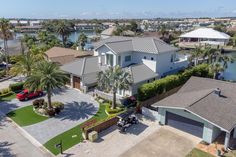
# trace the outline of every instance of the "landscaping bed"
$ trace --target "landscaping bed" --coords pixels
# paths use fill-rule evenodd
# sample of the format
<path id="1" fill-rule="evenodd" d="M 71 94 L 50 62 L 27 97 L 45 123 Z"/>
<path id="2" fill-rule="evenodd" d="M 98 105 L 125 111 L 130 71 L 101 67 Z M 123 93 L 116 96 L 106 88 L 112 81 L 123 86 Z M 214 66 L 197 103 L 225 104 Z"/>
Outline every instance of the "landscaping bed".
<path id="1" fill-rule="evenodd" d="M 77 144 L 83 141 L 82 132 L 82 125 L 83 127 L 85 123 L 88 123 L 88 121 L 92 121 L 97 122 L 102 121 L 108 118 L 108 116 L 105 111 L 105 105 L 100 104 L 99 110 L 98 111 L 92 118 L 85 122 L 55 137 L 50 140 L 46 143 L 45 142 L 44 146 L 55 155 L 58 155 L 60 152 L 61 151 L 57 148 L 55 148 L 55 145 L 59 143 L 62 139 L 62 143 L 63 151 L 68 149 Z"/>
<path id="2" fill-rule="evenodd" d="M 7 116 L 17 123 L 18 125 L 24 127 L 22 126 L 26 126 L 30 125 L 35 124 L 48 119 L 48 117 L 43 116 L 36 114 L 33 110 L 33 106 L 31 105 L 29 106 L 28 106 L 18 109 L 7 114 Z"/>
<path id="3" fill-rule="evenodd" d="M 198 149 L 194 148 L 186 157 L 215 157 L 213 155 L 209 154 Z"/>

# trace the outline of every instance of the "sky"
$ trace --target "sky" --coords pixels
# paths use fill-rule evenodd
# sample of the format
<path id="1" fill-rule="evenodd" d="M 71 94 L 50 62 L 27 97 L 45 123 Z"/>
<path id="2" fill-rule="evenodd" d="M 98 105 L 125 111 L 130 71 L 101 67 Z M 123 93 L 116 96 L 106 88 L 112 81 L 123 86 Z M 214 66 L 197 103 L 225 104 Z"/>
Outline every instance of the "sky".
<path id="1" fill-rule="evenodd" d="M 47 19 L 56 18 L 63 18 L 70 19 L 74 18 L 83 19 L 91 19 L 96 18 L 100 19 L 109 18 L 155 18 L 159 17 L 164 18 L 172 18 L 195 17 L 217 17 L 236 16 L 236 0 L 0 0 L 0 17 L 11 18 L 49 18 Z"/>

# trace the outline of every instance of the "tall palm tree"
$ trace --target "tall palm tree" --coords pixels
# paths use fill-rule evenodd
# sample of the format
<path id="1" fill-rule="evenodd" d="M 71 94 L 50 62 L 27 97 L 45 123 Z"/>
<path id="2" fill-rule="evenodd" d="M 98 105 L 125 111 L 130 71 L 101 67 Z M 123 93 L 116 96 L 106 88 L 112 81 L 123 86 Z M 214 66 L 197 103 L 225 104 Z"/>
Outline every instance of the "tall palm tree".
<path id="1" fill-rule="evenodd" d="M 213 74 L 213 78 L 216 79 L 217 79 L 217 75 L 219 72 L 223 72 L 224 70 L 223 66 L 219 63 L 214 63 L 210 65 L 210 72 L 211 70 Z"/>
<path id="2" fill-rule="evenodd" d="M 84 50 L 84 47 L 88 39 L 88 37 L 83 33 L 81 33 L 79 37 L 78 42 L 82 50 Z"/>
<path id="3" fill-rule="evenodd" d="M 10 26 L 9 20 L 2 18 L 0 20 L 0 39 L 3 39 L 4 43 L 4 50 L 5 54 L 6 66 L 7 72 L 9 68 L 8 67 L 8 58 L 9 57 L 8 50 L 8 40 L 12 40 L 13 38 L 13 34 L 10 30 L 11 24 Z"/>
<path id="4" fill-rule="evenodd" d="M 39 89 L 44 90 L 47 92 L 48 104 L 48 109 L 52 109 L 51 99 L 52 93 L 54 89 L 63 87 L 69 79 L 67 75 L 62 71 L 60 70 L 58 65 L 54 63 L 45 61 L 38 62 L 31 76 L 28 77 L 25 83 L 25 87 L 29 89 L 34 91 Z"/>
<path id="5" fill-rule="evenodd" d="M 112 92 L 113 96 L 112 107 L 114 110 L 116 107 L 116 96 L 117 90 L 125 90 L 129 88 L 129 86 L 132 82 L 130 73 L 125 71 L 122 69 L 117 65 L 118 66 L 113 67 L 109 67 L 109 69 L 108 69 L 103 72 L 103 71 L 98 74 L 98 87 L 103 90 L 108 92 Z"/>
<path id="6" fill-rule="evenodd" d="M 56 33 L 60 35 L 62 39 L 62 44 L 63 42 L 64 47 L 66 47 L 66 45 L 68 38 L 71 33 L 71 27 L 64 19 L 63 21 L 59 21 L 56 28 Z"/>
<path id="7" fill-rule="evenodd" d="M 233 63 L 234 61 L 234 60 L 231 56 L 223 54 L 221 54 L 218 59 L 218 61 L 222 63 L 223 64 L 223 68 L 226 69 L 228 68 L 228 63 Z"/>

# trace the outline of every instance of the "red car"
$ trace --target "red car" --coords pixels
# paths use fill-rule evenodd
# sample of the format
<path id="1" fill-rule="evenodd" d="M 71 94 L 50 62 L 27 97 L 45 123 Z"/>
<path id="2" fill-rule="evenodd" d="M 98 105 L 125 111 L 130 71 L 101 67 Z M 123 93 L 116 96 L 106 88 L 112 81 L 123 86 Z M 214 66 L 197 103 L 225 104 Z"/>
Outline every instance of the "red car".
<path id="1" fill-rule="evenodd" d="M 40 91 L 30 92 L 26 89 L 16 95 L 16 98 L 21 101 L 23 100 L 27 100 L 32 98 L 42 96 L 43 95 L 43 91 L 38 90 Z"/>

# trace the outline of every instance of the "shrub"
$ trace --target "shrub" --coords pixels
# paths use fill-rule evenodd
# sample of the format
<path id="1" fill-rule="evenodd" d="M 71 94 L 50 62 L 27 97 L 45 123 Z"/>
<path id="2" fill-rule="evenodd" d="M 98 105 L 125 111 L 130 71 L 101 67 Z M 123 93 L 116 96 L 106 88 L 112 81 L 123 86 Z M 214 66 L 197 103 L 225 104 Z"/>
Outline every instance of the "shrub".
<path id="1" fill-rule="evenodd" d="M 51 117 L 55 116 L 55 114 L 56 114 L 54 109 L 49 109 L 51 110 L 46 109 L 47 113 L 47 115 Z"/>
<path id="2" fill-rule="evenodd" d="M 206 77 L 212 77 L 212 73 L 209 72 L 209 65 L 205 64 L 200 64 L 202 65 L 199 65 L 189 69 L 187 69 L 183 72 L 175 75 L 171 75 L 161 79 L 157 80 L 153 82 L 141 85 L 138 89 L 138 99 L 139 101 L 143 101 L 155 96 L 158 94 L 161 94 L 172 89 L 184 84 L 191 76 Z"/>
<path id="3" fill-rule="evenodd" d="M 6 75 L 6 71 L 5 70 L 1 70 L 0 73 L 0 78 L 4 77 Z"/>
<path id="4" fill-rule="evenodd" d="M 1 89 L 0 94 L 0 95 L 4 95 L 10 92 L 10 89 L 8 88 L 3 88 L 5 89 Z"/>
<path id="5" fill-rule="evenodd" d="M 108 103 L 103 104 L 105 105 L 105 109 L 108 114 L 115 114 L 120 112 L 124 110 L 124 108 L 117 107 L 116 109 L 111 109 L 111 105 Z"/>
<path id="6" fill-rule="evenodd" d="M 43 108 L 45 102 L 44 99 L 37 99 L 33 101 L 33 104 L 34 108 Z"/>
<path id="7" fill-rule="evenodd" d="M 65 109 L 64 108 L 64 104 L 61 102 L 52 102 L 53 109 L 54 107 L 56 109 L 57 108 L 61 110 Z"/>
<path id="8" fill-rule="evenodd" d="M 20 83 L 10 84 L 9 86 L 10 90 L 14 92 L 16 92 L 22 90 L 23 90 L 24 84 L 24 82 L 18 82 Z"/>

